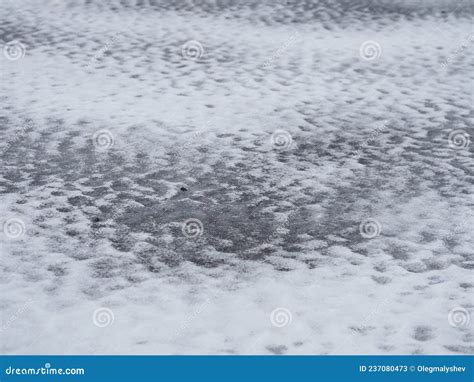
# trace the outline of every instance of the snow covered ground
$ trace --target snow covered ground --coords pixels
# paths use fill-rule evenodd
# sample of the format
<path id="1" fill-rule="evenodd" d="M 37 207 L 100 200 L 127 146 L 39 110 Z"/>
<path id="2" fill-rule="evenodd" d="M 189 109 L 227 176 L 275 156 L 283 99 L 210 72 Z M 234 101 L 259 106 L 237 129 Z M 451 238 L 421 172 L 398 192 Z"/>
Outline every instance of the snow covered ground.
<path id="1" fill-rule="evenodd" d="M 472 6 L 470 1 L 307 0 L 271 1 L 164 1 L 156 0 L 78 1 L 2 0 L 0 6 L 2 54 L 0 58 L 0 250 L 0 352 L 12 354 L 416 354 L 473 353 L 474 181 Z"/>

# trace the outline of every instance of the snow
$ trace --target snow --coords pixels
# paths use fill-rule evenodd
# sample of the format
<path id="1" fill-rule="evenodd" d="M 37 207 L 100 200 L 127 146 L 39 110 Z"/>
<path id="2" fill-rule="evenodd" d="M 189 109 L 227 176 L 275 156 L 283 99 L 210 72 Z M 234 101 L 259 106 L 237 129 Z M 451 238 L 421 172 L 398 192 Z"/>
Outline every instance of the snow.
<path id="1" fill-rule="evenodd" d="M 2 42 L 20 40 L 26 51 L 20 60 L 0 59 L 1 138 L 0 199 L 1 249 L 0 341 L 2 354 L 432 354 L 473 353 L 472 311 L 473 213 L 472 45 L 471 12 L 466 2 L 426 1 L 416 7 L 409 1 L 386 2 L 304 1 L 297 4 L 246 1 L 208 2 L 190 8 L 187 2 L 127 1 L 113 3 L 5 1 L 0 4 Z M 201 58 L 183 57 L 182 46 L 190 40 L 203 45 Z M 471 142 L 456 148 L 448 137 L 455 130 L 466 132 Z M 361 46 L 369 40 L 376 49 L 376 59 L 361 58 Z M 186 236 L 185 222 L 193 218 L 202 223 L 195 236 Z M 452 312 L 461 314 L 461 324 L 453 325 Z M 6 225 L 20 230 L 18 238 L 6 229 Z"/>

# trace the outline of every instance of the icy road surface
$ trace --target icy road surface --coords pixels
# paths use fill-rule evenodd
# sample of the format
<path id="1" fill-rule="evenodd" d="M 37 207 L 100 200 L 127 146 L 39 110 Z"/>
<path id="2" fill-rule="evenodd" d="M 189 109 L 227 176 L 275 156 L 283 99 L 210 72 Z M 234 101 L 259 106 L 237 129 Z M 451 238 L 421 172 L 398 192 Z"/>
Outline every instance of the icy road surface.
<path id="1" fill-rule="evenodd" d="M 473 353 L 474 173 L 472 1 L 335 1 L 195 1 L 88 1 L 0 1 L 0 161 L 0 313 L 0 352 L 24 354 L 163 354 L 412 354 Z"/>

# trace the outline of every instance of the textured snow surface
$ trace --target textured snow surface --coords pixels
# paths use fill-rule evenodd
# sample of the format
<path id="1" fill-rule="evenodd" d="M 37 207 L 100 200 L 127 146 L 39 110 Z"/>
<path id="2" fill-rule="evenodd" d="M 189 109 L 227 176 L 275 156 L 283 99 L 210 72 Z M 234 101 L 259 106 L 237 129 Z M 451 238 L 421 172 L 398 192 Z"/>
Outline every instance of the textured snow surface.
<path id="1" fill-rule="evenodd" d="M 140 354 L 412 354 L 473 353 L 474 179 L 472 3 L 468 1 L 149 1 L 4 1 L 0 2 L 2 54 L 0 58 L 0 250 L 0 351 L 17 354 Z M 11 41 L 21 42 L 25 57 L 13 59 L 3 47 Z M 195 231 L 185 231 L 187 219 L 196 219 Z M 104 148 L 97 135 L 108 139 Z"/>

